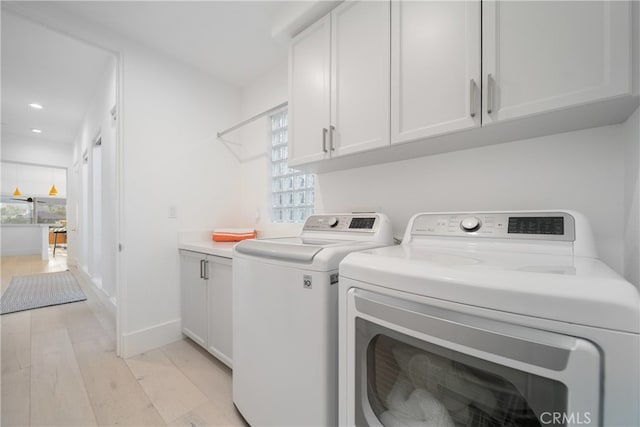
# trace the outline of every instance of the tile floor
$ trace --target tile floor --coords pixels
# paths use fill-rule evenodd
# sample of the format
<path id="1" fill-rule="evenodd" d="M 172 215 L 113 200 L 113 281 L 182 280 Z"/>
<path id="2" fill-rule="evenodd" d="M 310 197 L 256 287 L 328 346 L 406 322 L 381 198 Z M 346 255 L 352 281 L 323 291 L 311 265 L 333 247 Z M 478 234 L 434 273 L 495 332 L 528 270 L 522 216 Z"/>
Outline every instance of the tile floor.
<path id="1" fill-rule="evenodd" d="M 1 316 L 1 376 L 0 423 L 3 427 L 16 426 L 83 426 L 106 425 L 143 426 L 246 426 L 234 408 L 231 395 L 231 371 L 203 349 L 186 339 L 126 360 L 115 355 L 115 320 L 112 310 L 108 309 L 76 270 L 72 269 L 88 297 L 86 301 L 10 314 Z M 66 270 L 66 256 L 57 252 L 55 260 L 43 261 L 36 257 L 2 257 L 1 264 L 2 293 L 6 290 L 12 276 Z"/>

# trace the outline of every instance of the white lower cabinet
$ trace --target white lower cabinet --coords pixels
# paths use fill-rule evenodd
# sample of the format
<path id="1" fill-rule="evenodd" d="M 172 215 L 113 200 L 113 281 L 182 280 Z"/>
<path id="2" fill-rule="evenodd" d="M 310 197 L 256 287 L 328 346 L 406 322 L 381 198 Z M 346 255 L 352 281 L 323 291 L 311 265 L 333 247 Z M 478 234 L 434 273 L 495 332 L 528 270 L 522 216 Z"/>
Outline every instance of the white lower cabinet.
<path id="1" fill-rule="evenodd" d="M 231 368 L 232 362 L 232 259 L 213 256 L 207 256 L 208 274 L 208 295 L 207 299 L 208 305 L 208 337 L 207 350 Z"/>
<path id="2" fill-rule="evenodd" d="M 181 306 L 182 332 L 204 348 L 228 366 L 232 367 L 232 263 L 231 259 L 191 251 L 181 250 Z"/>
<path id="3" fill-rule="evenodd" d="M 205 348 L 207 341 L 207 282 L 204 278 L 203 272 L 206 255 L 187 251 L 180 251 L 181 255 L 181 309 L 182 329 L 183 333 Z"/>

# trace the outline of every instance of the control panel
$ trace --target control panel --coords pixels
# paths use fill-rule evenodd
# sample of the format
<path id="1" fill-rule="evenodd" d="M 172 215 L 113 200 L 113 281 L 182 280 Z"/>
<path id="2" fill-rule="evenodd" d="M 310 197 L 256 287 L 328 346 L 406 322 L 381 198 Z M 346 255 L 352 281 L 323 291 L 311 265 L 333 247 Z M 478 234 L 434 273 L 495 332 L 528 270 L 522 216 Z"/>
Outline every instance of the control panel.
<path id="1" fill-rule="evenodd" d="M 325 231 L 348 232 L 371 232 L 375 231 L 379 217 L 375 214 L 338 214 L 336 215 L 312 215 L 308 217 L 303 228 L 306 231 Z"/>
<path id="2" fill-rule="evenodd" d="M 575 220 L 570 214 L 563 212 L 543 212 L 491 213 L 484 212 L 480 213 L 432 214 L 420 214 L 414 219 L 410 233 L 415 236 L 465 236 L 477 238 L 488 238 L 569 241 L 575 241 Z"/>

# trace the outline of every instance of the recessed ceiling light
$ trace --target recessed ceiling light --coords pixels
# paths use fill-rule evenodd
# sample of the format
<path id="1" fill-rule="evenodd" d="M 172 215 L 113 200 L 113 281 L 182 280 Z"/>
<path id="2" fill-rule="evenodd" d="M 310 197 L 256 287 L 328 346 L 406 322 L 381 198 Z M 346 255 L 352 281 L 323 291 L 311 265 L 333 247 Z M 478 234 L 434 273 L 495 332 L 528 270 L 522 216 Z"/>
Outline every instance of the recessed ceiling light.
<path id="1" fill-rule="evenodd" d="M 39 104 L 35 103 L 32 103 L 28 105 L 34 109 L 43 109 L 43 106 Z"/>
<path id="2" fill-rule="evenodd" d="M 40 129 L 32 128 L 31 131 L 35 133 L 42 133 L 42 130 Z"/>

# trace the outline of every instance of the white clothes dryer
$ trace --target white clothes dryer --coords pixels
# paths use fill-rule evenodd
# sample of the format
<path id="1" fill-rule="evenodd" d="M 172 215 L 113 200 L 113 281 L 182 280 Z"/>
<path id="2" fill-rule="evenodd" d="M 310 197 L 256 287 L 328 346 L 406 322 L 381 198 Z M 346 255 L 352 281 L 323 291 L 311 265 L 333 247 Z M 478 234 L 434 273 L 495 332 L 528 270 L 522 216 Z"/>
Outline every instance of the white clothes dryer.
<path id="1" fill-rule="evenodd" d="M 336 425 L 338 420 L 338 264 L 348 253 L 393 244 L 390 222 L 384 214 L 367 214 L 312 215 L 306 221 L 299 237 L 243 241 L 235 247 L 233 261 L 233 401 L 239 411 L 249 424 L 257 426 L 323 426 Z"/>
<path id="2" fill-rule="evenodd" d="M 350 254 L 340 263 L 340 425 L 487 426 L 640 426 L 640 298 L 637 289 L 596 258 L 591 231 L 585 217 L 574 212 L 542 212 L 421 213 L 411 218 L 401 245 Z"/>

